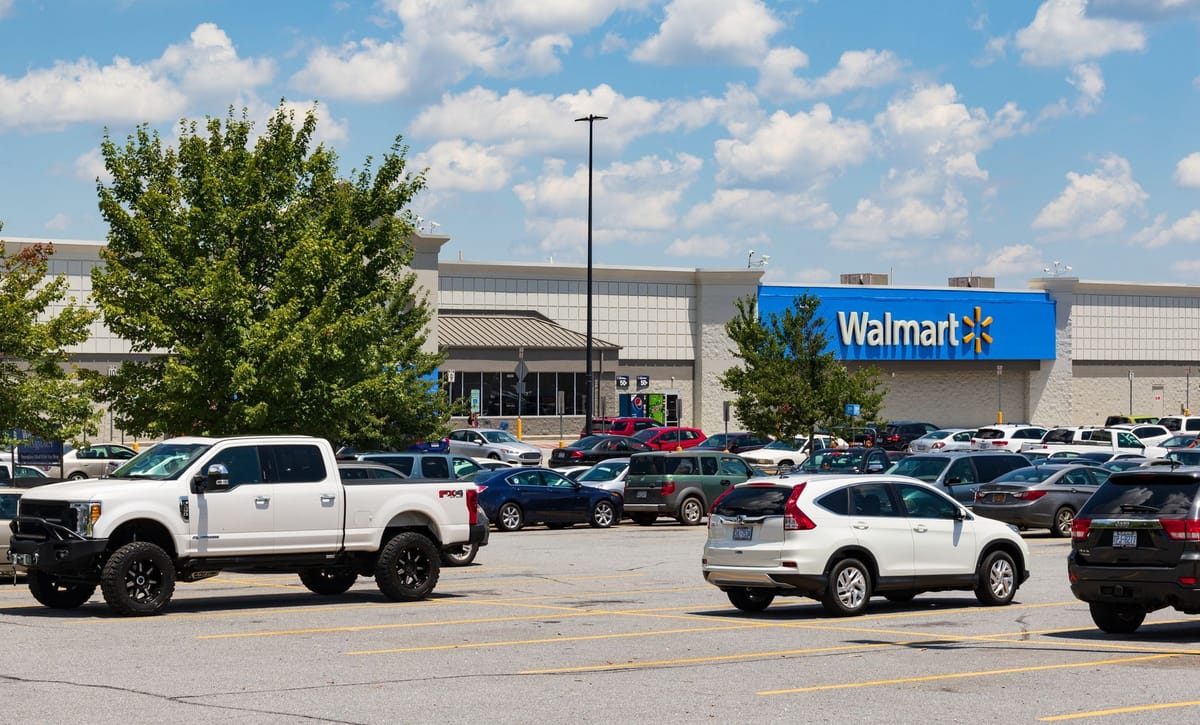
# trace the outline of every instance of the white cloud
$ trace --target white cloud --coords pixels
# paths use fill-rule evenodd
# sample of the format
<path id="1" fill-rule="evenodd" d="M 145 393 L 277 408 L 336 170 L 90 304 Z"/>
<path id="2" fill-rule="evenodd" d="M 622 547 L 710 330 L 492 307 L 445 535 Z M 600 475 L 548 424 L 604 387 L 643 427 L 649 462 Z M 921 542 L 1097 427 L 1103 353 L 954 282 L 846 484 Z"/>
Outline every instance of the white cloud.
<path id="1" fill-rule="evenodd" d="M 760 63 L 767 54 L 769 39 L 784 26 L 761 0 L 671 0 L 664 11 L 666 16 L 657 33 L 638 46 L 630 56 L 636 61 L 668 65 L 678 65 L 710 62 L 752 65 Z"/>
<path id="2" fill-rule="evenodd" d="M 98 179 L 105 184 L 111 184 L 112 178 L 105 166 L 103 157 L 99 148 L 94 148 L 75 158 L 74 164 L 74 176 L 83 181 L 95 183 Z"/>
<path id="3" fill-rule="evenodd" d="M 829 270 L 816 267 L 808 267 L 798 270 L 786 269 L 782 267 L 768 267 L 762 279 L 763 284 L 778 285 L 790 284 L 801 285 L 813 284 L 814 285 L 825 284 L 837 281 L 834 274 Z"/>
<path id="4" fill-rule="evenodd" d="M 714 192 L 710 201 L 698 204 L 687 213 L 684 223 L 689 228 L 716 226 L 729 229 L 752 228 L 774 224 L 792 227 L 806 227 L 816 229 L 827 229 L 837 223 L 837 216 L 827 201 L 815 195 L 782 193 L 765 190 L 740 189 L 719 189 Z"/>
<path id="5" fill-rule="evenodd" d="M 663 231 L 679 226 L 678 207 L 686 190 L 693 184 L 702 166 L 700 158 L 680 153 L 674 160 L 652 156 L 644 157 L 632 163 L 615 163 L 605 168 L 593 169 L 593 231 L 596 242 L 617 241 L 628 242 L 642 232 L 655 232 L 647 238 L 655 238 Z M 534 181 L 514 186 L 514 192 L 525 209 L 527 229 L 540 237 L 539 249 L 546 252 L 565 251 L 579 255 L 584 237 L 565 233 L 586 218 L 588 168 L 582 164 L 569 174 L 565 174 L 565 165 L 560 159 L 545 162 L 541 175 Z"/>
<path id="6" fill-rule="evenodd" d="M 834 118 L 831 109 L 826 104 L 816 104 L 810 113 L 778 111 L 744 138 L 720 139 L 715 144 L 715 156 L 720 168 L 717 180 L 724 185 L 742 182 L 767 184 L 799 180 L 815 181 L 832 171 L 861 163 L 866 159 L 873 147 L 869 126 L 861 122 Z"/>
<path id="7" fill-rule="evenodd" d="M 1151 226 L 1139 231 L 1131 240 L 1132 245 L 1152 249 L 1161 248 L 1172 244 L 1185 243 L 1191 246 L 1200 241 L 1200 211 L 1192 211 L 1190 215 L 1180 219 L 1168 226 L 1165 222 L 1165 215 L 1160 215 Z"/>
<path id="8" fill-rule="evenodd" d="M 1047 66 L 1075 63 L 1101 57 L 1117 51 L 1139 51 L 1145 49 L 1146 37 L 1140 24 L 1105 18 L 1093 18 L 1086 14 L 1087 0 L 1046 0 L 1039 8 L 1031 25 L 1016 32 L 1014 45 L 1022 51 L 1022 60 L 1028 64 Z"/>
<path id="9" fill-rule="evenodd" d="M 876 249 L 879 244 L 890 240 L 917 239 L 924 241 L 953 238 L 962 234 L 967 217 L 967 205 L 965 197 L 955 189 L 946 188 L 939 200 L 929 200 L 911 196 L 883 204 L 871 199 L 860 199 L 853 211 L 843 217 L 842 222 L 830 237 L 834 246 L 841 249 L 862 250 Z M 923 247 L 908 248 L 897 245 L 884 253 L 883 257 L 898 258 L 923 253 Z"/>
<path id="10" fill-rule="evenodd" d="M 1195 152 L 1180 160 L 1177 164 L 1174 176 L 1174 181 L 1180 186 L 1190 188 L 1200 188 L 1200 152 Z"/>
<path id="11" fill-rule="evenodd" d="M 313 51 L 306 64 L 291 80 L 299 87 L 320 96 L 372 102 L 413 95 L 436 96 L 444 88 L 475 73 L 491 77 L 512 77 L 549 74 L 560 70 L 562 54 L 572 47 L 571 35 L 587 32 L 603 23 L 614 11 L 645 6 L 649 0 L 586 0 L 579 2 L 546 3 L 529 0 L 388 0 L 382 5 L 400 21 L 401 31 L 396 37 L 352 39 L 338 47 L 320 47 Z"/>
<path id="12" fill-rule="evenodd" d="M 705 235 L 703 236 L 693 236 L 686 239 L 677 239 L 667 247 L 666 253 L 673 257 L 720 257 L 727 256 L 733 248 L 733 244 L 727 236 Z"/>
<path id="13" fill-rule="evenodd" d="M 1013 275 L 1023 275 L 1036 274 L 1044 266 L 1039 250 L 1029 244 L 1018 244 L 1003 247 L 990 253 L 979 269 L 980 275 L 997 277 Z"/>
<path id="14" fill-rule="evenodd" d="M 1133 178 L 1129 161 L 1119 156 L 1110 153 L 1101 159 L 1099 168 L 1092 174 L 1067 173 L 1068 184 L 1061 194 L 1042 209 L 1032 223 L 1032 228 L 1047 230 L 1069 237 L 1088 238 L 1121 231 L 1125 227 L 1128 213 L 1141 211 L 1148 196 Z"/>
<path id="15" fill-rule="evenodd" d="M 439 193 L 458 190 L 475 192 L 484 191 L 497 191 L 506 187 L 510 179 L 511 161 L 507 155 L 495 147 L 458 140 L 437 142 L 426 151 L 416 154 L 413 158 L 413 164 L 418 167 L 429 167 L 427 179 L 430 189 Z"/>
<path id="16" fill-rule="evenodd" d="M 0 128 L 56 128 L 69 123 L 102 120 L 109 123 L 159 121 L 178 118 L 186 108 L 186 98 L 170 81 L 156 76 L 146 67 L 134 65 L 128 59 L 117 57 L 110 65 L 100 66 L 87 58 L 72 63 L 60 62 L 49 68 L 34 70 L 15 80 L 0 75 Z"/>
<path id="17" fill-rule="evenodd" d="M 14 0 L 0 0 L 0 20 L 8 16 L 13 8 Z"/>
<path id="18" fill-rule="evenodd" d="M 1065 80 L 1079 91 L 1074 101 L 1070 102 L 1065 98 L 1060 98 L 1057 102 L 1046 107 L 1039 114 L 1038 121 L 1065 116 L 1069 114 L 1086 115 L 1096 111 L 1102 100 L 1105 88 L 1105 82 L 1099 67 L 1093 63 L 1084 63 L 1073 66 L 1070 74 Z"/>
<path id="19" fill-rule="evenodd" d="M 808 58 L 804 53 L 794 48 L 771 50 L 760 71 L 760 78 L 757 90 L 763 96 L 784 99 L 802 99 L 833 96 L 862 88 L 875 88 L 897 81 L 901 76 L 905 64 L 890 51 L 863 50 L 843 52 L 836 67 L 822 77 L 812 80 L 795 77 L 795 69 L 807 66 Z"/>
<path id="20" fill-rule="evenodd" d="M 274 77 L 275 65 L 271 59 L 240 59 L 231 40 L 225 32 L 213 23 L 202 23 L 194 29 L 188 42 L 169 46 L 158 61 L 150 65 L 154 70 L 178 78 L 181 88 L 190 95 L 222 97 L 230 92 L 250 89 L 267 83 Z"/>
<path id="21" fill-rule="evenodd" d="M 65 214 L 60 213 L 55 215 L 45 222 L 44 228 L 53 233 L 60 233 L 69 228 L 72 222 L 71 217 Z"/>

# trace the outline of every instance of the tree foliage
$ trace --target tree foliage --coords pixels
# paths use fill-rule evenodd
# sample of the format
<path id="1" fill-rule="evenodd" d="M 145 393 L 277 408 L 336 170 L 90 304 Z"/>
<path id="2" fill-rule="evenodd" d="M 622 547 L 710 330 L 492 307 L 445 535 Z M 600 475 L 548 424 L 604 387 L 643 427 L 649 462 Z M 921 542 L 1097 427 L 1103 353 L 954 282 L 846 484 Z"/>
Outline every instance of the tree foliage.
<path id="1" fill-rule="evenodd" d="M 100 210 L 110 228 L 103 266 L 93 271 L 93 293 L 108 326 L 145 357 L 124 363 L 104 389 L 122 426 L 134 432 L 155 435 L 185 434 L 304 433 L 365 446 L 383 446 L 441 433 L 450 414 L 447 396 L 427 380 L 443 357 L 421 352 L 431 311 L 416 292 L 410 238 L 414 228 L 407 205 L 424 184 L 423 174 L 406 172 L 405 151 L 398 138 L 376 168 L 371 158 L 347 180 L 338 177 L 336 153 L 322 145 L 312 148 L 316 117 L 311 109 L 300 122 L 280 104 L 257 139 L 245 114 L 198 123 L 181 121 L 177 151 L 143 125 L 120 147 L 106 135 L 101 150 L 112 182 L 98 184 Z"/>
<path id="2" fill-rule="evenodd" d="M 818 426 L 827 426 L 843 421 L 845 403 L 859 403 L 863 417 L 873 419 L 882 407 L 883 400 L 877 367 L 869 366 L 851 372 L 828 349 L 825 320 L 817 316 L 819 298 L 806 294 L 795 298 L 792 306 L 779 315 L 773 313 L 764 319 L 759 317 L 755 298 L 751 296 L 735 300 L 736 315 L 725 325 L 726 333 L 736 346 L 734 354 L 743 363 L 726 371 L 720 380 L 736 397 L 733 403 L 738 418 L 749 431 L 790 439 L 798 435 L 808 435 Z"/>
<path id="3" fill-rule="evenodd" d="M 96 433 L 99 414 L 92 403 L 90 390 L 77 372 L 68 368 L 66 348 L 88 340 L 91 323 L 99 316 L 67 298 L 68 284 L 65 276 L 59 275 L 47 281 L 48 261 L 54 252 L 52 244 L 33 244 L 8 255 L 4 242 L 0 241 L 0 334 L 0 438 L 6 446 L 14 443 L 11 436 L 16 428 L 45 440 L 69 440 Z"/>

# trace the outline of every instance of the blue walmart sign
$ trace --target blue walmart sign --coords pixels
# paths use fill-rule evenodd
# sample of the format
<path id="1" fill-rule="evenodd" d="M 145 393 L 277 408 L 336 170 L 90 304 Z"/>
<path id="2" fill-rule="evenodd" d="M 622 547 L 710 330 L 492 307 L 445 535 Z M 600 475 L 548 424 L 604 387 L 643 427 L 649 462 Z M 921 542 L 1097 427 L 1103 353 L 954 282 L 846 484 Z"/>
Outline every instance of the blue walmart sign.
<path id="1" fill-rule="evenodd" d="M 808 293 L 822 300 L 817 315 L 825 320 L 830 349 L 839 359 L 867 361 L 911 360 L 1044 360 L 1055 359 L 1055 304 L 1045 292 L 1005 292 L 970 289 L 924 290 L 883 287 L 819 287 L 761 286 L 758 295 L 759 315 L 780 314 L 791 305 L 797 296 Z"/>

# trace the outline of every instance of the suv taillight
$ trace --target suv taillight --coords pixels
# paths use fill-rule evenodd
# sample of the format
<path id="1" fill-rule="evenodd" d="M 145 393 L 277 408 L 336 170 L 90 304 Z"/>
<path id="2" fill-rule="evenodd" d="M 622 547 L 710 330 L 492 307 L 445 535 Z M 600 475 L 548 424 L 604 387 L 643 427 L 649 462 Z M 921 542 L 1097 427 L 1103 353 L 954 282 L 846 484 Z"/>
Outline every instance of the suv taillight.
<path id="1" fill-rule="evenodd" d="M 675 493 L 676 487 L 675 482 L 669 479 L 662 484 L 661 494 L 665 496 Z"/>
<path id="2" fill-rule="evenodd" d="M 1190 541 L 1200 541 L 1200 521 L 1193 519 L 1160 519 L 1159 522 L 1165 532 L 1171 540 Z"/>
<path id="3" fill-rule="evenodd" d="M 1090 519 L 1075 517 L 1072 522 L 1071 535 L 1072 540 L 1086 540 L 1089 534 L 1091 521 Z"/>
<path id="4" fill-rule="evenodd" d="M 466 502 L 469 513 L 469 524 L 474 527 L 478 522 L 478 491 L 475 487 L 466 491 Z"/>
<path id="5" fill-rule="evenodd" d="M 810 530 L 815 528 L 816 524 L 799 509 L 797 502 L 807 483 L 800 483 L 795 486 L 785 505 L 784 512 L 784 531 Z"/>

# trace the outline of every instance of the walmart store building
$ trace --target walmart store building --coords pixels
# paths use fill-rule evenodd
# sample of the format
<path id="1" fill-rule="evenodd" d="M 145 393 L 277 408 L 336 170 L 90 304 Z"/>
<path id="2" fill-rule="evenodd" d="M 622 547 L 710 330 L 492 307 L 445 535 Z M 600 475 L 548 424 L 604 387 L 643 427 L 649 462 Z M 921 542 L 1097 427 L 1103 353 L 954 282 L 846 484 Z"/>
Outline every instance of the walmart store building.
<path id="1" fill-rule="evenodd" d="M 762 270 L 596 266 L 593 271 L 593 336 L 596 415 L 647 414 L 714 432 L 724 429 L 723 402 L 730 398 L 717 378 L 737 361 L 723 329 L 738 297 L 755 296 L 763 313 L 782 311 L 804 292 L 819 297 L 832 352 L 851 366 L 871 364 L 881 369 L 887 393 L 884 418 L 924 420 L 943 426 L 969 426 L 994 421 L 1000 411 L 1005 421 L 1050 424 L 1094 424 L 1115 413 L 1163 415 L 1191 407 L 1192 363 L 1200 358 L 1200 286 L 1081 281 L 1063 276 L 1033 279 L 1026 290 L 999 290 L 974 287 L 898 287 L 885 284 L 806 286 L 762 286 Z M 455 397 L 477 405 L 484 423 L 513 425 L 520 415 L 527 434 L 570 434 L 581 426 L 585 398 L 586 269 L 583 265 L 502 263 L 439 259 L 446 236 L 417 235 L 413 268 L 436 311 L 426 347 L 448 352 L 439 377 Z M 102 241 L 56 241 L 51 274 L 67 274 L 74 297 L 86 300 Z M 127 344 L 96 322 L 89 340 L 72 351 L 76 363 L 102 372 L 133 356 Z M 9 252 L 35 240 L 9 239 Z"/>

